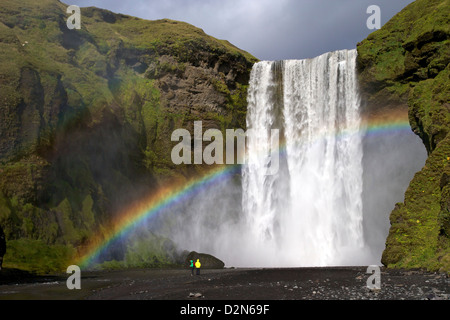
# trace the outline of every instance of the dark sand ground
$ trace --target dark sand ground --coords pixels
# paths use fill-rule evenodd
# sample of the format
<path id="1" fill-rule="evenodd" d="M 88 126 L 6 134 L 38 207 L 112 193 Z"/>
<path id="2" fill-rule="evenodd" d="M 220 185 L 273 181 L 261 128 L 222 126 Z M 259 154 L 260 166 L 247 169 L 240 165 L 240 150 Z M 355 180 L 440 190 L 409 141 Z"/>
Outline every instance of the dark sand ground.
<path id="1" fill-rule="evenodd" d="M 444 273 L 431 273 L 418 270 L 395 270 L 381 269 L 381 290 L 371 290 L 367 288 L 367 279 L 371 276 L 365 272 L 367 267 L 337 267 L 333 268 L 257 269 L 241 269 L 201 270 L 201 276 L 192 276 L 189 269 L 163 269 L 81 272 L 81 290 L 67 290 L 66 281 L 69 275 L 35 276 L 17 270 L 3 269 L 0 273 L 0 300 L 147 300 L 272 300 L 450 300 L 449 277 Z"/>

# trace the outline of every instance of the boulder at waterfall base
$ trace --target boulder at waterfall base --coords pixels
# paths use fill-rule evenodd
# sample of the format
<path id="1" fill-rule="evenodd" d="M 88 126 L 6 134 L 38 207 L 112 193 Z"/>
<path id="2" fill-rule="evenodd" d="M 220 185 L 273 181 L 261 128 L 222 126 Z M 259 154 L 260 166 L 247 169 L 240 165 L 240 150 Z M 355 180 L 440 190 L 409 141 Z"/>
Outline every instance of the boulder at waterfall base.
<path id="1" fill-rule="evenodd" d="M 209 254 L 202 253 L 198 253 L 194 251 L 193 251 L 188 254 L 188 255 L 185 260 L 185 265 L 189 267 L 190 263 L 190 259 L 194 261 L 194 264 L 199 258 L 201 265 L 201 269 L 223 269 L 225 265 L 224 262 L 217 258 Z"/>

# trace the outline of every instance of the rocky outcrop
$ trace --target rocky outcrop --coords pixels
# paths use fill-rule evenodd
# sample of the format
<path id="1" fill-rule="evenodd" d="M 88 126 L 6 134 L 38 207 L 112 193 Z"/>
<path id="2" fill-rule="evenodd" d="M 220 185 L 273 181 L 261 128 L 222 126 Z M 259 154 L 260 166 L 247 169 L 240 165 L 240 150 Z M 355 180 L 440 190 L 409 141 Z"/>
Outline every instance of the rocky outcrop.
<path id="1" fill-rule="evenodd" d="M 396 110 L 407 110 L 412 130 L 421 138 L 429 155 L 428 159 L 423 169 L 415 175 L 406 192 L 404 202 L 397 204 L 390 216 L 391 226 L 382 260 L 385 265 L 391 267 L 426 268 L 432 270 L 450 270 L 450 233 L 447 225 L 450 218 L 449 207 L 448 175 L 450 171 L 450 138 L 448 134 L 450 126 L 450 65 L 450 28 L 448 13 L 450 9 L 450 1 L 426 0 L 417 0 L 409 5 L 394 17 L 381 29 L 373 33 L 358 45 L 358 68 L 367 112 L 372 116 L 392 113 Z"/>
<path id="2" fill-rule="evenodd" d="M 184 265 L 187 267 L 191 266 L 190 265 L 190 261 L 193 259 L 194 263 L 198 260 L 200 261 L 201 265 L 201 269 L 223 269 L 225 265 L 224 262 L 217 258 L 209 254 L 202 253 L 198 253 L 194 251 L 192 251 L 186 257 Z"/>

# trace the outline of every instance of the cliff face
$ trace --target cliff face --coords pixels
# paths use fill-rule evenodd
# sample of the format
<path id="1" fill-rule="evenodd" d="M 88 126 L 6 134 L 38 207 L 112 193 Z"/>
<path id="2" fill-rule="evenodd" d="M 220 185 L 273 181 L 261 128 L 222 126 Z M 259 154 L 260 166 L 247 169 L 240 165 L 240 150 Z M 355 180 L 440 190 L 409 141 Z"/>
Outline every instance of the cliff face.
<path id="1" fill-rule="evenodd" d="M 172 131 L 177 128 L 191 129 L 195 120 L 203 120 L 203 129 L 245 127 L 246 94 L 250 69 L 256 58 L 224 41 L 210 37 L 201 30 L 185 23 L 169 20 L 147 21 L 94 8 L 81 8 L 81 30 L 69 30 L 66 25 L 68 6 L 56 0 L 24 1 L 3 0 L 0 4 L 0 223 L 4 227 L 8 240 L 23 238 L 39 241 L 39 246 L 59 244 L 73 246 L 80 245 L 123 205 L 156 187 L 164 180 L 172 178 L 185 179 L 199 171 L 201 167 L 176 167 L 170 159 Z"/>
<path id="2" fill-rule="evenodd" d="M 203 120 L 203 129 L 245 128 L 246 98 L 249 74 L 255 58 L 226 42 L 212 38 L 199 29 L 185 23 L 169 20 L 147 21 L 94 8 L 82 8 L 82 30 L 69 30 L 66 25 L 66 5 L 56 0 L 1 0 L 0 7 L 0 219 L 9 243 L 6 264 L 44 271 L 62 270 L 73 253 L 72 248 L 83 244 L 124 205 L 156 188 L 167 179 L 185 179 L 205 169 L 200 166 L 174 166 L 170 158 L 172 131 L 177 128 L 191 129 L 195 120 Z M 397 204 L 391 214 L 391 227 L 382 260 L 388 267 L 421 267 L 433 270 L 450 270 L 450 137 L 448 133 L 450 126 L 450 55 L 449 24 L 450 0 L 417 0 L 358 45 L 358 67 L 367 115 L 380 117 L 393 112 L 408 113 L 412 130 L 420 136 L 429 155 L 426 165 L 415 176 L 406 192 L 404 202 Z M 167 247 L 166 241 L 149 235 L 145 241 L 154 243 L 155 260 L 161 259 L 159 247 Z"/>
<path id="3" fill-rule="evenodd" d="M 381 262 L 390 267 L 404 267 L 450 270 L 450 215 L 449 211 L 450 197 L 449 177 L 450 173 L 450 138 L 448 134 L 450 126 L 450 23 L 449 18 L 450 0 L 417 0 L 408 6 L 393 18 L 381 29 L 373 33 L 358 45 L 358 65 L 362 89 L 368 112 L 373 115 L 390 113 L 396 110 L 407 110 L 412 130 L 422 139 L 429 156 L 425 166 L 417 173 L 407 189 L 404 202 L 397 204 L 390 217 L 391 227 Z"/>

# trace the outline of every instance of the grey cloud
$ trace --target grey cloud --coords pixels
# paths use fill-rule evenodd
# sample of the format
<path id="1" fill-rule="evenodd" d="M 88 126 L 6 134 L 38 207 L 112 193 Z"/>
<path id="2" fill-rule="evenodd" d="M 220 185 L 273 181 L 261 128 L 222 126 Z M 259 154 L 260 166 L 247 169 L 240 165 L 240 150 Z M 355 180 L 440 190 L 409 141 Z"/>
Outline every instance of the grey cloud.
<path id="1" fill-rule="evenodd" d="M 369 16 L 366 11 L 370 5 L 378 5 L 381 9 L 382 24 L 386 23 L 389 19 L 413 0 L 282 0 L 278 1 L 270 0 L 170 0 L 163 1 L 139 0 L 132 1 L 104 0 L 70 0 L 72 4 L 78 5 L 82 7 L 93 6 L 107 9 L 114 12 L 127 14 L 150 20 L 166 18 L 188 22 L 202 29 L 208 34 L 217 38 L 225 39 L 244 50 L 248 51 L 258 58 L 266 60 L 297 59 L 313 57 L 329 51 L 355 48 L 357 43 L 374 31 L 367 29 L 366 22 Z"/>

